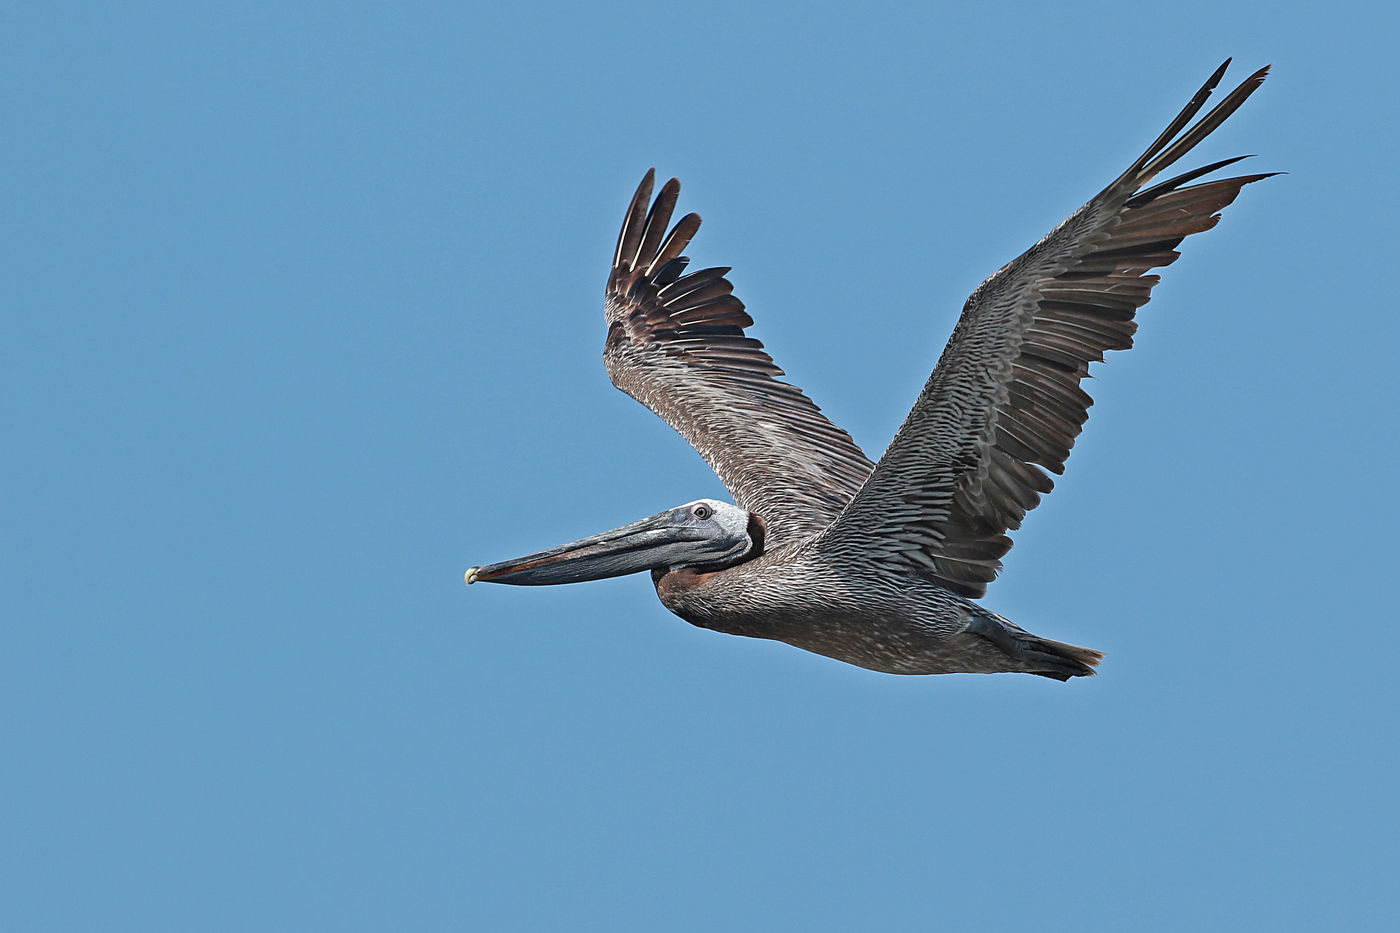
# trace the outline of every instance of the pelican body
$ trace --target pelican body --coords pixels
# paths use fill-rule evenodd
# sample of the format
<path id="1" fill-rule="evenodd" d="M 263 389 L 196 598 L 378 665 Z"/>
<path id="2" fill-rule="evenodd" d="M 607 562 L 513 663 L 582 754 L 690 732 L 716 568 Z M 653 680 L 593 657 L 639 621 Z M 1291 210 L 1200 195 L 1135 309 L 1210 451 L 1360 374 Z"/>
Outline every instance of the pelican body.
<path id="1" fill-rule="evenodd" d="M 468 571 L 465 580 L 539 586 L 650 572 L 662 605 L 697 626 L 731 634 L 772 639 L 872 670 L 900 674 L 1023 672 L 1064 680 L 1093 673 L 1103 653 L 1038 637 L 979 604 L 1025 515 L 1053 488 L 1049 473 L 1060 474 L 1093 402 L 1079 384 L 1106 351 L 1131 347 L 1137 311 L 1159 279 L 1148 270 L 1173 263 L 1185 237 L 1212 228 L 1243 187 L 1269 174 L 1244 175 L 1190 184 L 1245 157 L 1216 162 L 1152 184 L 1243 104 L 1269 71 L 1258 70 L 1188 129 L 1227 70 L 1227 60 L 1129 169 L 1027 251 L 985 280 L 969 298 L 942 357 L 884 456 L 875 464 L 782 373 L 745 328 L 753 323 L 720 267 L 687 273 L 684 252 L 701 223 L 692 212 L 670 227 L 680 185 L 672 178 L 652 201 L 654 172 L 646 173 L 625 215 L 606 289 L 604 361 L 613 383 L 670 423 L 714 468 L 738 504 L 702 499 L 579 541 Z"/>

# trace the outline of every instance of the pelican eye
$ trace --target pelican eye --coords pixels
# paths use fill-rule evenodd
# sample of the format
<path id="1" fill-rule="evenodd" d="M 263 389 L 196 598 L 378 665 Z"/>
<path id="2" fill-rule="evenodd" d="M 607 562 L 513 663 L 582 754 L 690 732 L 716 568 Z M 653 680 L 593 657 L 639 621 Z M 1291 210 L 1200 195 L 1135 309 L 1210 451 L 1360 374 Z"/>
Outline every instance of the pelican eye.
<path id="1" fill-rule="evenodd" d="M 702 520 L 707 519 L 711 516 L 712 512 L 709 507 L 702 505 L 698 505 L 693 509 L 692 514 L 698 519 Z"/>

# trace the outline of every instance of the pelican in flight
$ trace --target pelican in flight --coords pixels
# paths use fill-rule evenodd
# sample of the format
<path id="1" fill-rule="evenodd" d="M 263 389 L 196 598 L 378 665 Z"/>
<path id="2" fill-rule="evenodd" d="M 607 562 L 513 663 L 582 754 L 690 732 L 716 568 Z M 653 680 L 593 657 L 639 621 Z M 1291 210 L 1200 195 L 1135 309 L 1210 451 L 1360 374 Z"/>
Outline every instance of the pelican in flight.
<path id="1" fill-rule="evenodd" d="M 721 267 L 685 273 L 685 250 L 702 222 L 694 212 L 669 225 L 681 186 L 672 178 L 651 202 L 654 172 L 648 171 L 627 208 L 605 292 L 605 365 L 613 383 L 664 419 L 704 457 L 738 504 L 700 499 L 607 532 L 512 560 L 470 568 L 465 581 L 529 585 L 570 583 L 649 571 L 662 605 L 697 627 L 773 640 L 876 671 L 905 674 L 1021 672 L 1059 679 L 1092 674 L 1103 653 L 1038 637 L 978 603 L 1012 543 L 1007 536 L 1053 487 L 1047 472 L 1060 475 L 1093 401 L 1081 386 L 1091 362 L 1132 345 L 1136 314 L 1160 279 L 1148 271 L 1175 262 L 1182 239 L 1211 228 L 1245 185 L 1269 176 L 1258 173 L 1192 183 L 1245 157 L 1221 160 L 1152 184 L 1228 118 L 1263 83 L 1268 67 L 1255 72 L 1189 129 L 1229 65 L 1227 59 L 1132 166 L 1035 245 L 989 277 L 972 293 L 932 374 L 881 460 L 875 464 L 796 387 L 745 328 L 753 323 Z"/>

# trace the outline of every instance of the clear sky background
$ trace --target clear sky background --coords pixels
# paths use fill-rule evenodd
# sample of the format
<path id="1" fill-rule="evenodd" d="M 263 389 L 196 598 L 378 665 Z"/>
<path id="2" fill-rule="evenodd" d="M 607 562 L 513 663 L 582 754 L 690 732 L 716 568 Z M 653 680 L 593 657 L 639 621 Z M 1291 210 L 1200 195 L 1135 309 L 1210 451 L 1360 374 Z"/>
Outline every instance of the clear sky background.
<path id="1" fill-rule="evenodd" d="M 1397 921 L 1396 495 L 1396 14 L 1384 5 L 1187 3 L 578 5 L 485 10 L 481 4 L 11 4 L 0 18 L 0 200 L 3 204 L 0 513 L 0 930 L 522 929 L 1386 930 Z M 783 646 L 697 630 L 664 611 L 644 576 L 559 588 L 462 587 L 462 570 L 603 530 L 724 488 L 670 428 L 610 386 L 600 362 L 602 283 L 626 200 L 647 167 L 684 179 L 681 207 L 707 219 L 689 253 L 699 265 L 734 265 L 733 279 L 778 363 L 874 456 L 884 449 L 932 366 L 969 291 L 1109 181 L 1145 147 L 1219 62 L 1235 55 L 1228 86 L 1270 61 L 1275 75 L 1192 160 L 1259 152 L 1249 170 L 1291 173 L 1247 188 L 1216 230 L 1192 239 L 1142 314 L 1138 348 L 1096 368 L 1094 414 L 1055 493 L 1031 516 L 986 603 L 1039 634 L 1106 650 L 1101 676 L 1065 684 L 1019 675 L 900 678 L 867 672 Z"/>

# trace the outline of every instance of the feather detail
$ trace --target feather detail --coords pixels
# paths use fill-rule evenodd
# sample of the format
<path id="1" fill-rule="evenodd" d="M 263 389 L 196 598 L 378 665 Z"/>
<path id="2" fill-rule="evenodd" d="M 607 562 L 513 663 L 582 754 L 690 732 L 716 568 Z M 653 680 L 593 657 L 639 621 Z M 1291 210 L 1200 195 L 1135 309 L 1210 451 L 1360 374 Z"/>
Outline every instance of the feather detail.
<path id="1" fill-rule="evenodd" d="M 1237 109 L 1265 79 L 1267 67 L 1253 74 L 1191 126 L 1224 74 L 1228 61 L 1214 73 L 1148 149 L 1122 175 L 1029 250 L 998 271 L 974 291 L 937 366 L 893 442 L 856 496 L 815 545 L 827 554 L 856 553 L 878 540 L 895 560 L 965 596 L 979 597 L 999 570 L 1010 541 L 1006 536 L 1054 485 L 1044 471 L 1060 474 L 1093 402 L 1080 386 L 1091 362 L 1101 361 L 1107 351 L 1132 347 L 1137 309 L 1147 303 L 1159 278 L 1147 271 L 1174 262 L 1183 239 L 1211 228 L 1244 186 L 1270 175 L 1254 174 L 1190 184 L 1245 157 L 1220 160 L 1151 186 L 1152 179 L 1186 155 Z"/>
<path id="2" fill-rule="evenodd" d="M 682 274 L 688 260 L 682 255 L 701 224 L 698 214 L 687 214 L 666 234 L 681 188 L 675 178 L 664 184 L 648 210 L 655 174 L 649 169 L 627 209 L 607 285 L 605 307 L 608 332 L 603 359 L 613 383 L 672 425 L 706 460 L 742 506 L 765 522 L 770 547 L 813 537 L 837 516 L 874 467 L 846 433 L 832 424 L 800 389 L 777 378 L 784 375 L 758 341 L 744 334 L 753 321 L 727 279 L 728 267 L 715 267 Z"/>

